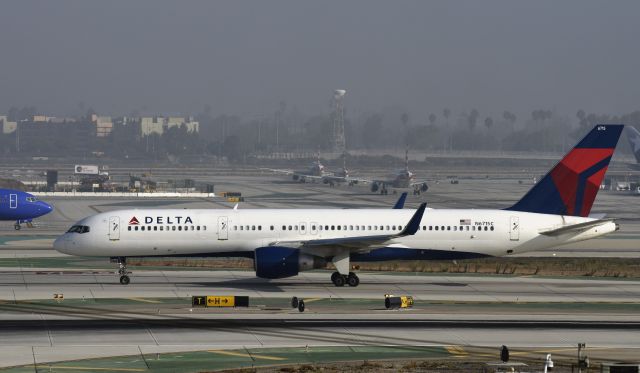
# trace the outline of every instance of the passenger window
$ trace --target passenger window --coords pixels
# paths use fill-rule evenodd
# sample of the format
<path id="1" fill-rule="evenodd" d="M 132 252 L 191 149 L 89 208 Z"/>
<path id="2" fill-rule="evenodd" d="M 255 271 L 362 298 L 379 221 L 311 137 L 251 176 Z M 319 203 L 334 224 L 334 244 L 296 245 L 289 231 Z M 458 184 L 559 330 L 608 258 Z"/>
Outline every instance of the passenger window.
<path id="1" fill-rule="evenodd" d="M 132 227 L 130 226 L 128 226 L 128 231 L 131 231 L 132 229 Z"/>
<path id="2" fill-rule="evenodd" d="M 316 226 L 314 225 L 312 225 L 311 228 L 312 230 L 316 230 Z"/>
<path id="3" fill-rule="evenodd" d="M 200 226 L 197 226 L 196 230 L 199 231 L 200 231 Z"/>
<path id="4" fill-rule="evenodd" d="M 326 230 L 329 230 L 329 226 L 327 225 L 326 224 L 324 229 Z"/>
<path id="5" fill-rule="evenodd" d="M 451 226 L 447 226 L 447 231 L 450 231 L 451 230 Z"/>
<path id="6" fill-rule="evenodd" d="M 140 230 L 139 229 L 138 225 L 137 227 L 136 225 L 134 229 L 136 230 L 134 231 L 136 231 Z"/>
<path id="7" fill-rule="evenodd" d="M 337 228 L 339 230 L 341 230 L 341 226 L 338 225 Z"/>
<path id="8" fill-rule="evenodd" d="M 435 226 L 435 230 L 438 231 L 439 229 L 439 227 L 437 226 Z"/>
<path id="9" fill-rule="evenodd" d="M 286 227 L 284 224 L 282 227 L 283 232 L 285 229 L 286 231 Z"/>
<path id="10" fill-rule="evenodd" d="M 159 229 L 160 227 L 160 231 L 163 231 L 164 229 L 163 230 L 164 226 L 160 226 Z"/>
<path id="11" fill-rule="evenodd" d="M 429 231 L 431 231 L 433 227 L 431 226 L 429 226 Z"/>
<path id="12" fill-rule="evenodd" d="M 272 224 L 270 227 L 271 232 L 272 231 L 274 230 L 274 226 Z"/>
<path id="13" fill-rule="evenodd" d="M 444 232 L 445 228 L 444 226 L 443 226 L 441 226 L 441 230 L 443 230 Z"/>
<path id="14" fill-rule="evenodd" d="M 305 226 L 303 225 L 301 225 L 300 228 L 301 231 L 304 231 L 305 230 Z"/>
<path id="15" fill-rule="evenodd" d="M 176 226 L 172 226 L 172 231 L 176 231 Z"/>
<path id="16" fill-rule="evenodd" d="M 484 230 L 487 231 L 488 229 L 487 225 L 486 227 L 485 225 Z"/>
<path id="17" fill-rule="evenodd" d="M 178 230 L 181 231 L 182 231 L 182 226 L 178 226 Z"/>
<path id="18" fill-rule="evenodd" d="M 203 230 L 207 231 L 206 230 L 206 228 L 208 227 L 204 226 L 203 225 Z"/>
<path id="19" fill-rule="evenodd" d="M 492 225 L 490 228 L 491 231 L 494 231 L 494 227 Z"/>
<path id="20" fill-rule="evenodd" d="M 157 231 L 158 229 L 157 225 L 156 227 L 155 225 L 153 228 L 154 231 Z"/>
<path id="21" fill-rule="evenodd" d="M 384 226 L 381 225 L 379 228 L 379 230 L 384 230 Z"/>
<path id="22" fill-rule="evenodd" d="M 254 231 L 256 230 L 256 226 L 254 224 L 252 227 L 253 232 Z"/>
<path id="23" fill-rule="evenodd" d="M 142 226 L 141 229 L 143 231 L 145 231 L 145 226 Z"/>
<path id="24" fill-rule="evenodd" d="M 260 224 L 258 227 L 259 232 L 260 230 L 261 232 L 261 228 L 262 228 Z"/>
<path id="25" fill-rule="evenodd" d="M 290 224 L 288 227 L 289 232 L 290 231 L 292 230 L 292 226 Z"/>

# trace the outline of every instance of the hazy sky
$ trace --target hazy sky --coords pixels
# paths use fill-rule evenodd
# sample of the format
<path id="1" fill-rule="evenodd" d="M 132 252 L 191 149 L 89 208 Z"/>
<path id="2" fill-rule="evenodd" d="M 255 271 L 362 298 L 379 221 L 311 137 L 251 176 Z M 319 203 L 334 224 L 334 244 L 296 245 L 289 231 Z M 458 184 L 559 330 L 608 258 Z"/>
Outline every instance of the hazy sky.
<path id="1" fill-rule="evenodd" d="M 34 105 L 42 111 L 60 114 L 77 113 L 80 101 L 104 113 L 125 114 L 135 109 L 161 113 L 198 113 L 208 104 L 213 114 L 230 113 L 251 116 L 275 112 L 280 100 L 308 114 L 326 112 L 333 89 L 346 88 L 349 113 L 372 111 L 388 106 L 404 106 L 415 121 L 448 106 L 455 111 L 478 108 L 482 114 L 500 115 L 505 108 L 526 115 L 535 108 L 552 108 L 572 116 L 579 107 L 591 112 L 620 113 L 640 109 L 640 21 L 640 1 L 423 1 L 304 1 L 300 0 L 282 1 L 163 1 L 157 0 L 115 1 L 29 1 L 3 1 L 0 10 L 0 114 L 12 105 Z"/>

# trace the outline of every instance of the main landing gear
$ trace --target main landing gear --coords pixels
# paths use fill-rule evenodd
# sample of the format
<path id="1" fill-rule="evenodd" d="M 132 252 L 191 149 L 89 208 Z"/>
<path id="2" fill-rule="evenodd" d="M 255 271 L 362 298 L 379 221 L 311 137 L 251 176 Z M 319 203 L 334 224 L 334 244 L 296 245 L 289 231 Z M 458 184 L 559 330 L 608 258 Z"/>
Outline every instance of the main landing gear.
<path id="1" fill-rule="evenodd" d="M 130 279 L 128 275 L 130 272 L 127 271 L 126 258 L 127 257 L 118 257 L 114 258 L 111 258 L 111 261 L 114 262 L 118 263 L 119 268 L 117 273 L 120 275 L 120 284 L 124 285 L 128 285 L 130 283 Z"/>
<path id="2" fill-rule="evenodd" d="M 342 275 L 336 271 L 331 276 L 331 280 L 336 287 L 342 287 L 346 284 L 352 287 L 358 286 L 360 282 L 358 277 L 355 273 L 351 272 L 347 275 Z"/>

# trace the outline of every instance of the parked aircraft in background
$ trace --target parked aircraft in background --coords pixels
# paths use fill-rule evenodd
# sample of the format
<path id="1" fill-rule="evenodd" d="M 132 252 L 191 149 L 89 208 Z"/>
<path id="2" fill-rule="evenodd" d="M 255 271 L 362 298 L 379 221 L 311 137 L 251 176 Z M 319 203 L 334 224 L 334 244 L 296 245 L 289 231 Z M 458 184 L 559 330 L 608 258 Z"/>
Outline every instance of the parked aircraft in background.
<path id="1" fill-rule="evenodd" d="M 130 280 L 126 265 L 126 257 L 173 256 L 207 257 L 212 256 L 253 258 L 257 277 L 273 279 L 294 276 L 302 271 L 325 267 L 329 261 L 337 268 L 330 278 L 335 286 L 357 286 L 360 278 L 351 271 L 350 261 L 462 259 L 515 254 L 596 238 L 618 230 L 618 226 L 612 219 L 588 216 L 622 131 L 623 125 L 597 125 L 539 182 L 511 207 L 501 210 L 463 209 L 427 209 L 424 203 L 417 210 L 395 209 L 249 209 L 245 210 L 133 209 L 104 212 L 80 220 L 54 242 L 54 248 L 63 253 L 83 256 L 110 257 L 119 264 L 120 283 L 128 284 Z M 395 207 L 403 207 L 401 200 Z"/>
<path id="2" fill-rule="evenodd" d="M 408 148 L 405 153 L 405 165 L 404 169 L 399 170 L 393 175 L 386 179 L 378 179 L 370 180 L 371 186 L 371 191 L 375 193 L 380 191 L 380 194 L 388 194 L 388 187 L 399 188 L 413 188 L 413 194 L 418 196 L 421 192 L 425 192 L 429 189 L 426 181 L 420 181 L 416 180 L 415 174 L 409 171 Z"/>
<path id="3" fill-rule="evenodd" d="M 40 217 L 52 211 L 52 206 L 42 201 L 40 201 L 32 194 L 16 190 L 8 189 L 0 189 L 0 220 L 5 221 L 14 221 L 14 228 L 20 231 L 22 223 L 26 223 L 28 227 L 32 227 L 32 223 L 33 219 Z"/>
<path id="4" fill-rule="evenodd" d="M 343 154 L 343 167 L 335 173 L 326 171 L 325 166 L 321 163 L 319 153 L 315 161 L 308 170 L 295 171 L 280 169 L 267 169 L 273 172 L 291 175 L 294 181 L 306 182 L 308 181 L 315 182 L 319 182 L 333 186 L 337 184 L 347 183 L 352 186 L 361 182 L 366 182 L 366 180 L 357 179 L 351 176 L 346 166 L 346 154 Z"/>
<path id="5" fill-rule="evenodd" d="M 640 170 L 640 133 L 635 127 L 627 125 L 625 128 L 626 133 L 628 142 L 637 162 L 630 165 L 631 169 Z"/>

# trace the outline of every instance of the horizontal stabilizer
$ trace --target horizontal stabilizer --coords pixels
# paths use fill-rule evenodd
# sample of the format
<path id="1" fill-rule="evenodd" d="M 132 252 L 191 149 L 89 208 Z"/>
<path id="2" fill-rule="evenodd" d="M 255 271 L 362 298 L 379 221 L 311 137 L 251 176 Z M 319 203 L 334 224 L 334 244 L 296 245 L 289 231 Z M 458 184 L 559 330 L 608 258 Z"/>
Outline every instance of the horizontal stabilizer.
<path id="1" fill-rule="evenodd" d="M 548 236 L 559 236 L 567 233 L 584 231 L 597 226 L 614 221 L 614 219 L 601 219 L 599 220 L 595 220 L 582 223 L 575 224 L 563 226 L 559 228 L 555 228 L 548 230 L 540 232 L 540 234 Z"/>

